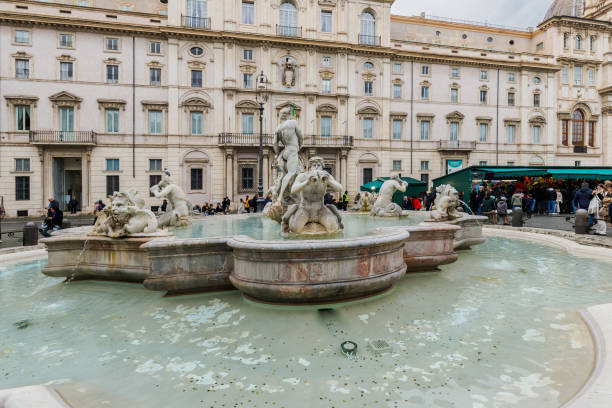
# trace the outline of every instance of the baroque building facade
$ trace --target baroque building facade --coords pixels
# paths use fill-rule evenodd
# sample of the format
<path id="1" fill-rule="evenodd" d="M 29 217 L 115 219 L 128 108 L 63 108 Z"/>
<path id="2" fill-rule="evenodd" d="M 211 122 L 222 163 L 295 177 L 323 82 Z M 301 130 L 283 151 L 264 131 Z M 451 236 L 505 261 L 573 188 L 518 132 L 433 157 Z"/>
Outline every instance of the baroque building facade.
<path id="1" fill-rule="evenodd" d="M 391 15 L 391 0 L 173 0 L 167 6 L 158 1 L 70 0 L 0 1 L 0 192 L 8 215 L 39 214 L 49 195 L 64 203 L 68 195 L 76 196 L 84 210 L 118 189 L 146 192 L 167 167 L 194 203 L 218 202 L 226 195 L 234 202 L 257 191 L 260 121 L 256 97 L 259 72 L 265 73 L 263 181 L 265 190 L 273 183 L 274 155 L 271 144 L 280 109 L 289 106 L 304 132 L 304 159 L 316 154 L 324 158 L 328 170 L 354 195 L 364 183 L 394 171 L 427 181 L 467 165 L 612 165 L 612 103 L 611 0 L 555 0 L 539 27 L 526 29 L 488 25 L 421 15 L 410 17 Z M 160 205 L 154 198 L 147 197 L 148 206 Z"/>

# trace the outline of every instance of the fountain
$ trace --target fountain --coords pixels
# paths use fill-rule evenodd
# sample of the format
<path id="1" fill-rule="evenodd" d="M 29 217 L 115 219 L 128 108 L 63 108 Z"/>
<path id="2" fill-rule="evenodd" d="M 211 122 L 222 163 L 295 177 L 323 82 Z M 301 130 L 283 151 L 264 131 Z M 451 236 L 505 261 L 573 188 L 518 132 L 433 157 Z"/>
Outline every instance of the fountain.
<path id="1" fill-rule="evenodd" d="M 408 185 L 406 182 L 401 179 L 401 175 L 398 173 L 393 173 L 390 179 L 385 181 L 380 188 L 379 194 L 370 213 L 372 216 L 385 217 L 399 217 L 403 215 L 402 208 L 397 204 L 392 201 L 394 195 L 396 191 L 405 192 Z"/>
<path id="2" fill-rule="evenodd" d="M 444 224 L 412 225 L 391 198 L 396 190 L 405 191 L 406 185 L 397 174 L 385 182 L 371 212 L 375 216 L 353 214 L 348 217 L 350 228 L 345 232 L 345 221 L 336 207 L 323 204 L 326 191 L 342 192 L 344 188 L 323 167 L 323 159 L 316 156 L 309 158 L 307 171 L 301 164 L 299 155 L 302 144 L 302 133 L 296 121 L 288 118 L 289 110 L 283 109 L 274 142 L 278 172 L 275 185 L 272 189 L 274 200 L 267 206 L 263 217 L 223 216 L 224 223 L 239 223 L 254 219 L 264 224 L 243 232 L 231 231 L 205 236 L 190 233 L 195 227 L 178 228 L 189 224 L 188 203 L 183 192 L 172 180 L 169 171 L 165 170 L 161 182 L 149 190 L 155 197 L 169 200 L 168 212 L 157 218 L 144 207 L 144 201 L 134 191 L 113 194 L 110 207 L 105 208 L 92 230 L 87 233 L 81 229 L 66 230 L 42 241 L 47 245 L 49 262 L 43 271 L 47 275 L 78 280 L 87 279 L 117 280 L 142 283 L 148 289 L 174 294 L 223 290 L 237 288 L 249 298 L 264 302 L 295 304 L 305 304 L 347 300 L 375 295 L 390 289 L 408 271 L 432 270 L 457 260 L 452 241 L 460 227 Z M 264 237 L 252 237 L 252 231 L 270 230 Z M 370 199 L 365 193 L 361 208 L 369 206 Z M 368 226 L 359 230 L 358 225 Z"/>
<path id="3" fill-rule="evenodd" d="M 467 214 L 458 211 L 457 208 L 460 204 L 459 195 L 456 189 L 449 184 L 441 185 L 436 188 L 436 198 L 434 204 L 434 210 L 430 212 L 430 218 L 424 221 L 427 223 L 442 223 L 451 225 L 455 225 L 460 227 L 455 234 L 454 249 L 468 249 L 474 245 L 482 244 L 485 240 L 482 234 L 482 226 L 487 217 Z"/>

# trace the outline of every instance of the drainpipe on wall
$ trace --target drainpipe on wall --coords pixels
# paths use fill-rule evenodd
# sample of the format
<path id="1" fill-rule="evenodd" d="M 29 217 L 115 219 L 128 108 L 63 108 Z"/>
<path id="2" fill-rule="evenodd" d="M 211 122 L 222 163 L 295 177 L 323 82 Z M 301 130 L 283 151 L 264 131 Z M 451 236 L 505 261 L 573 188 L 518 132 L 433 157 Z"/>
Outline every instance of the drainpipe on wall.
<path id="1" fill-rule="evenodd" d="M 499 94 L 500 88 L 499 84 L 500 74 L 500 70 L 498 67 L 497 72 L 497 90 L 496 117 L 496 165 L 499 165 Z"/>
<path id="2" fill-rule="evenodd" d="M 132 61 L 133 65 L 132 92 L 132 156 L 133 178 L 135 178 L 135 119 L 135 95 L 136 91 L 135 78 L 135 70 L 136 72 L 135 65 L 135 35 L 132 38 Z"/>

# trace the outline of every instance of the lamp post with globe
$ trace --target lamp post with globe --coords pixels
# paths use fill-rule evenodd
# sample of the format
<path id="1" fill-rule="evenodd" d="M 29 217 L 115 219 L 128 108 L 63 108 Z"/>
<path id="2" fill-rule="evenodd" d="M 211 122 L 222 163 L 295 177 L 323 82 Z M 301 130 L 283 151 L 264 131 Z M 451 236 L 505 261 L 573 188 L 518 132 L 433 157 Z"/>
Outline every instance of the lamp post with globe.
<path id="1" fill-rule="evenodd" d="M 256 100 L 259 104 L 259 128 L 260 132 L 259 141 L 259 152 L 258 159 L 259 167 L 257 207 L 257 212 L 261 213 L 263 211 L 265 200 L 263 196 L 263 119 L 264 103 L 267 101 L 268 97 L 267 89 L 268 79 L 262 70 L 260 74 L 257 76 L 256 83 Z"/>

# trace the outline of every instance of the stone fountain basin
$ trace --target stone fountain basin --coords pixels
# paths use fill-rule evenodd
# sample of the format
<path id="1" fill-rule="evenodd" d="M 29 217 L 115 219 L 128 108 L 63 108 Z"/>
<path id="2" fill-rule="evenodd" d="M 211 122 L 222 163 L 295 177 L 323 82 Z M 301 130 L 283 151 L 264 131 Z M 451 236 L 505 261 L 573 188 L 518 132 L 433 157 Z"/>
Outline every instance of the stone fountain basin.
<path id="1" fill-rule="evenodd" d="M 319 303 L 346 300 L 377 294 L 388 289 L 405 274 L 404 245 L 411 234 L 405 228 L 390 227 L 375 229 L 372 234 L 356 238 L 337 240 L 275 241 L 261 241 L 245 236 L 236 236 L 228 240 L 228 246 L 233 250 L 234 266 L 229 278 L 232 284 L 247 296 L 264 302 L 285 303 Z"/>
<path id="2" fill-rule="evenodd" d="M 100 236 L 88 236 L 83 229 L 65 230 L 42 241 L 48 248 L 48 263 L 43 271 L 46 275 L 74 279 L 93 279 L 142 283 L 148 289 L 174 294 L 239 289 L 247 296 L 265 302 L 288 303 L 323 303 L 357 298 L 376 294 L 388 289 L 407 272 L 428 271 L 458 260 L 453 246 L 461 226 L 440 223 L 422 223 L 415 226 L 380 227 L 367 234 L 352 238 L 295 240 L 260 240 L 242 235 L 199 238 L 178 238 L 168 231 L 117 239 Z"/>
<path id="3" fill-rule="evenodd" d="M 86 231 L 89 231 L 90 227 L 85 227 L 88 229 L 79 228 L 60 230 L 51 237 L 43 239 L 39 242 L 46 244 L 48 255 L 48 263 L 43 270 L 43 274 L 54 277 L 64 277 L 72 280 L 91 279 L 142 283 L 149 274 L 149 260 L 146 252 L 141 249 L 142 245 L 157 238 L 173 235 L 165 230 L 150 234 L 139 234 L 125 238 L 112 238 L 96 235 L 89 236 Z"/>

